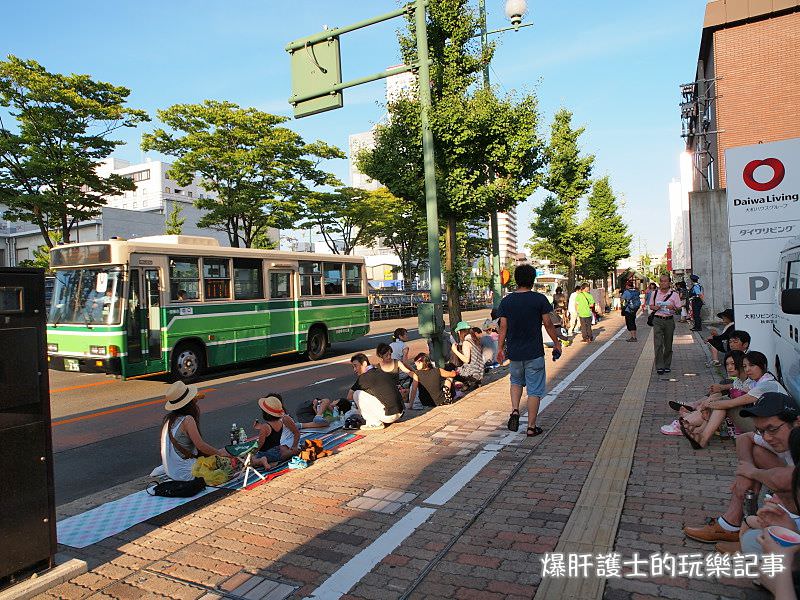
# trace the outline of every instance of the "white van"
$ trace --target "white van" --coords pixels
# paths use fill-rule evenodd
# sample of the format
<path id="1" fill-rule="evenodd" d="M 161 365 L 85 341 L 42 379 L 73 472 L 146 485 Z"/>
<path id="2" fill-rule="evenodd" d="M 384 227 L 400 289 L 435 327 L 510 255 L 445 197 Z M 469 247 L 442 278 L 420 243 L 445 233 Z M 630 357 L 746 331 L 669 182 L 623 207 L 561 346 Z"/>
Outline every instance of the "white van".
<path id="1" fill-rule="evenodd" d="M 780 255 L 779 274 L 776 292 L 776 321 L 774 327 L 776 353 L 773 372 L 795 399 L 800 399 L 800 236 L 788 243 Z"/>

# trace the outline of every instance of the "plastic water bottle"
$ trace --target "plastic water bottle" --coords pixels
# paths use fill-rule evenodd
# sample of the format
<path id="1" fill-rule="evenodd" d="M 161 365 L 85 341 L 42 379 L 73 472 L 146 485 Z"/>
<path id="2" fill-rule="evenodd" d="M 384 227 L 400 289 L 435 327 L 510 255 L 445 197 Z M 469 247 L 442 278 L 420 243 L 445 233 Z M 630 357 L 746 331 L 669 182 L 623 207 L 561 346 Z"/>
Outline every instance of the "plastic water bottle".
<path id="1" fill-rule="evenodd" d="M 332 415 L 333 421 L 338 423 L 340 420 L 341 413 L 337 405 L 333 408 Z"/>
<path id="2" fill-rule="evenodd" d="M 236 423 L 233 423 L 231 427 L 230 434 L 230 444 L 232 445 L 237 443 L 238 435 L 238 429 L 236 425 Z"/>
<path id="3" fill-rule="evenodd" d="M 243 444 L 246 440 L 247 436 L 244 428 L 243 427 L 239 429 L 238 436 L 238 442 Z"/>

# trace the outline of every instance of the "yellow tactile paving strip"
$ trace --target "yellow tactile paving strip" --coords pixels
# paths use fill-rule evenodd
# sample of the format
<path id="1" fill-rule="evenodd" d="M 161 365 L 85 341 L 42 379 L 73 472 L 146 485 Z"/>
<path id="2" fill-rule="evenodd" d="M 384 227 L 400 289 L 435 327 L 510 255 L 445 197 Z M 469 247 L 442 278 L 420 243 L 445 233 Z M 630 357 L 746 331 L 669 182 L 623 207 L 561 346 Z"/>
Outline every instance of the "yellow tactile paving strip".
<path id="1" fill-rule="evenodd" d="M 558 553 L 575 553 L 606 554 L 612 551 L 625 498 L 626 489 L 635 450 L 639 426 L 651 376 L 654 352 L 649 333 L 640 342 L 644 347 L 605 436 L 574 508 L 554 551 Z M 538 589 L 534 600 L 554 599 L 597 600 L 602 598 L 606 580 L 597 577 L 577 578 L 545 578 Z"/>

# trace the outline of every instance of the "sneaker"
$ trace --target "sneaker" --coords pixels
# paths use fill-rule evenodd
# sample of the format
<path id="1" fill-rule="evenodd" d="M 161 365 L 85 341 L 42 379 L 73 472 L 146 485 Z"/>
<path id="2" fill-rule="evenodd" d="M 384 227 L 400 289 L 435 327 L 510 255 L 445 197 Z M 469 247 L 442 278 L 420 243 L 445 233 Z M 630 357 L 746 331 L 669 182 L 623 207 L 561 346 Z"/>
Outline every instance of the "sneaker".
<path id="1" fill-rule="evenodd" d="M 683 434 L 680 429 L 680 425 L 678 420 L 674 420 L 671 424 L 662 426 L 660 429 L 662 434 L 666 435 L 675 436 L 679 436 Z"/>
<path id="2" fill-rule="evenodd" d="M 666 373 L 671 373 L 671 369 L 669 368 L 667 368 L 663 370 L 665 374 Z"/>
<path id="3" fill-rule="evenodd" d="M 665 370 L 663 369 L 657 369 L 657 374 L 662 375 L 660 374 L 664 374 Z"/>
<path id="4" fill-rule="evenodd" d="M 385 424 L 383 423 L 377 423 L 379 424 L 367 425 L 363 425 L 360 427 L 360 431 L 372 431 L 381 430 L 385 428 Z"/>
<path id="5" fill-rule="evenodd" d="M 739 542 L 739 531 L 727 531 L 720 526 L 716 519 L 709 519 L 708 523 L 701 527 L 684 527 L 683 531 L 686 536 L 694 540 L 706 543 L 725 542 Z"/>

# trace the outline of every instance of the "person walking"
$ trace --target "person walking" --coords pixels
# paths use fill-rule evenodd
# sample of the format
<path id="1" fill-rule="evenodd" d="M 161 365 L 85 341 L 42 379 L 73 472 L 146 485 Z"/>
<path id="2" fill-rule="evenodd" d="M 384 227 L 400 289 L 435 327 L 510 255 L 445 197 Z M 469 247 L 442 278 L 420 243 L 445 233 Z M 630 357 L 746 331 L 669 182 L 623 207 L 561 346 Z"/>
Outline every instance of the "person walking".
<path id="1" fill-rule="evenodd" d="M 699 283 L 700 277 L 693 273 L 690 277 L 692 284 L 688 295 L 694 324 L 691 330 L 694 331 L 702 331 L 702 318 L 701 313 L 704 302 L 704 295 L 702 285 Z"/>
<path id="2" fill-rule="evenodd" d="M 671 278 L 666 274 L 659 277 L 659 287 L 651 298 L 650 310 L 654 314 L 653 325 L 654 330 L 653 334 L 655 354 L 655 363 L 658 374 L 671 373 L 672 348 L 675 326 L 674 315 L 680 313 L 681 305 L 679 294 L 671 288 Z"/>
<path id="3" fill-rule="evenodd" d="M 641 302 L 639 290 L 635 288 L 634 280 L 630 279 L 626 285 L 626 289 L 621 293 L 622 312 L 625 318 L 626 325 L 629 335 L 628 342 L 637 342 L 637 330 L 636 321 L 637 315 L 641 306 Z"/>
<path id="4" fill-rule="evenodd" d="M 577 313 L 576 302 L 577 296 L 580 291 L 580 285 L 576 285 L 572 293 L 570 294 L 567 305 L 568 315 L 568 334 L 573 335 L 577 332 L 577 328 L 579 321 Z"/>
<path id="5" fill-rule="evenodd" d="M 652 302 L 654 293 L 657 289 L 657 285 L 653 282 L 651 282 L 646 289 L 645 294 L 645 308 L 648 314 L 650 313 L 650 306 Z"/>
<path id="6" fill-rule="evenodd" d="M 515 270 L 514 276 L 517 288 L 514 292 L 503 298 L 498 309 L 499 318 L 499 348 L 506 347 L 510 361 L 511 399 L 512 410 L 508 422 L 508 430 L 518 431 L 520 415 L 519 409 L 524 385 L 527 389 L 528 422 L 527 437 L 540 435 L 544 430 L 536 425 L 540 401 L 545 391 L 546 379 L 542 330 L 542 325 L 553 341 L 554 360 L 562 350 L 561 344 L 550 316 L 553 309 L 546 297 L 540 293 L 532 291 L 536 275 L 535 269 L 530 265 L 520 265 Z"/>
<path id="7" fill-rule="evenodd" d="M 578 316 L 580 320 L 580 324 L 582 340 L 585 344 L 593 341 L 592 322 L 594 314 L 595 299 L 589 291 L 590 287 L 588 283 L 583 283 L 580 287 L 576 300 L 576 308 Z"/>

